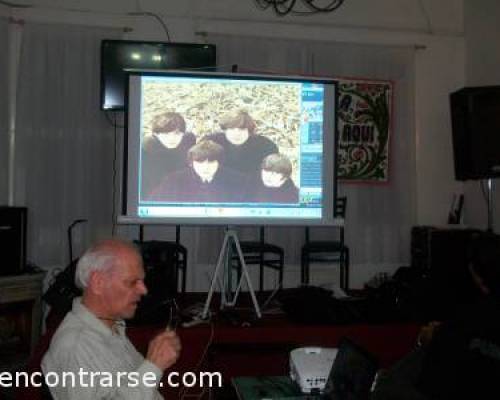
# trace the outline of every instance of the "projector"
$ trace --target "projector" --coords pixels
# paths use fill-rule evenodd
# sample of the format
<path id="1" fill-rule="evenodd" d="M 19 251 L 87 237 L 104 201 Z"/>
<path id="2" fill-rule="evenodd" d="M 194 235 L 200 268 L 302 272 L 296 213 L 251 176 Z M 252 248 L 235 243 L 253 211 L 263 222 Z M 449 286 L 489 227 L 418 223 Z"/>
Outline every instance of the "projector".
<path id="1" fill-rule="evenodd" d="M 303 347 L 292 350 L 290 354 L 290 378 L 297 383 L 303 393 L 310 393 L 313 391 L 322 393 L 326 384 L 335 358 L 338 350 L 334 348 L 308 347 Z"/>

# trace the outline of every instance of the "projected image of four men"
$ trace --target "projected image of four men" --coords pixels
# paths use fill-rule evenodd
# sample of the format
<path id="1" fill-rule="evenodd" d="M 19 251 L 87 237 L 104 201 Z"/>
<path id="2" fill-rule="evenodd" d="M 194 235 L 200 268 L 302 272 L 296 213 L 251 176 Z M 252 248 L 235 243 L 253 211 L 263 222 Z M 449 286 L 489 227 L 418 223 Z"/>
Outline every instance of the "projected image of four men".
<path id="1" fill-rule="evenodd" d="M 222 102 L 214 102 L 213 98 L 217 96 L 212 86 L 209 96 L 204 99 L 202 88 L 190 87 L 191 91 L 200 89 L 198 96 L 181 92 L 186 89 L 174 83 L 167 88 L 153 82 L 144 88 L 145 102 L 149 105 L 142 113 L 143 127 L 141 146 L 140 196 L 142 200 L 155 202 L 222 203 L 266 203 L 295 204 L 299 202 L 298 184 L 299 132 L 301 114 L 296 89 L 291 85 L 284 85 L 277 90 L 275 102 L 266 104 L 257 98 L 252 105 L 249 91 L 270 90 L 265 86 L 240 86 L 229 92 L 221 86 L 221 91 L 225 97 Z M 165 93 L 177 93 L 176 98 L 165 99 Z"/>

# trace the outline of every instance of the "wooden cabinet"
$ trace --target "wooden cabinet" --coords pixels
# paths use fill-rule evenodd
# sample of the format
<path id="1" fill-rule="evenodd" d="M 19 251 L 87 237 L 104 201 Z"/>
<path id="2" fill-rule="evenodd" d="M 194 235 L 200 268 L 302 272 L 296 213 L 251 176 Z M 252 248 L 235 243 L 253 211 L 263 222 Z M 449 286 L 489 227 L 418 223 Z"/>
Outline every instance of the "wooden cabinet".
<path id="1" fill-rule="evenodd" d="M 42 300 L 43 280 L 45 276 L 45 272 L 36 272 L 17 275 L 0 277 L 0 316 L 15 321 L 16 328 L 21 331 L 17 333 L 26 341 L 25 345 L 32 352 L 39 339 L 41 331 L 42 311 Z"/>

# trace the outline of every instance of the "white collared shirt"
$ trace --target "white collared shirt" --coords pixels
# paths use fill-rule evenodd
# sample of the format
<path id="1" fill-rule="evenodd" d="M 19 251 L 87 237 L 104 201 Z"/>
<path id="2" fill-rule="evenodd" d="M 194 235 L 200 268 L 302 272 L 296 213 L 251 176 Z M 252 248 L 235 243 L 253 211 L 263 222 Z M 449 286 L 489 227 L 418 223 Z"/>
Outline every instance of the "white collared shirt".
<path id="1" fill-rule="evenodd" d="M 49 380 L 48 385 L 54 400 L 118 399 L 135 399 L 156 400 L 163 399 L 157 388 L 163 373 L 156 365 L 145 359 L 135 348 L 126 336 L 124 323 L 117 325 L 114 332 L 82 304 L 80 297 L 73 301 L 72 310 L 68 313 L 52 338 L 50 346 L 42 360 L 42 370 L 45 378 Z M 144 375 L 155 377 L 156 386 L 148 387 L 142 384 Z M 76 384 L 72 385 L 71 379 L 66 379 L 66 388 L 62 384 L 63 372 L 71 373 L 75 376 Z M 98 372 L 102 375 L 94 375 L 94 381 L 92 386 L 90 374 Z M 54 387 L 55 373 L 59 378 L 59 385 Z M 118 372 L 131 374 L 118 376 Z M 108 378 L 112 375 L 112 381 Z M 134 386 L 136 382 L 140 383 Z"/>

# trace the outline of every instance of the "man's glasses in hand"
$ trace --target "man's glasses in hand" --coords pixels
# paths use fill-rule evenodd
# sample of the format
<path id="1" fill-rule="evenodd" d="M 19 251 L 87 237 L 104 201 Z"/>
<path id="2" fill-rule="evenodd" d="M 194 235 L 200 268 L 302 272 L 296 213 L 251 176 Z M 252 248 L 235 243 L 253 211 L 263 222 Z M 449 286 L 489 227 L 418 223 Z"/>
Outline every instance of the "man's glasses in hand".
<path id="1" fill-rule="evenodd" d="M 176 331 L 178 324 L 179 324 L 180 316 L 179 308 L 175 300 L 176 299 L 172 299 L 170 303 L 169 310 L 169 321 L 168 321 L 166 329 L 169 330 Z"/>

